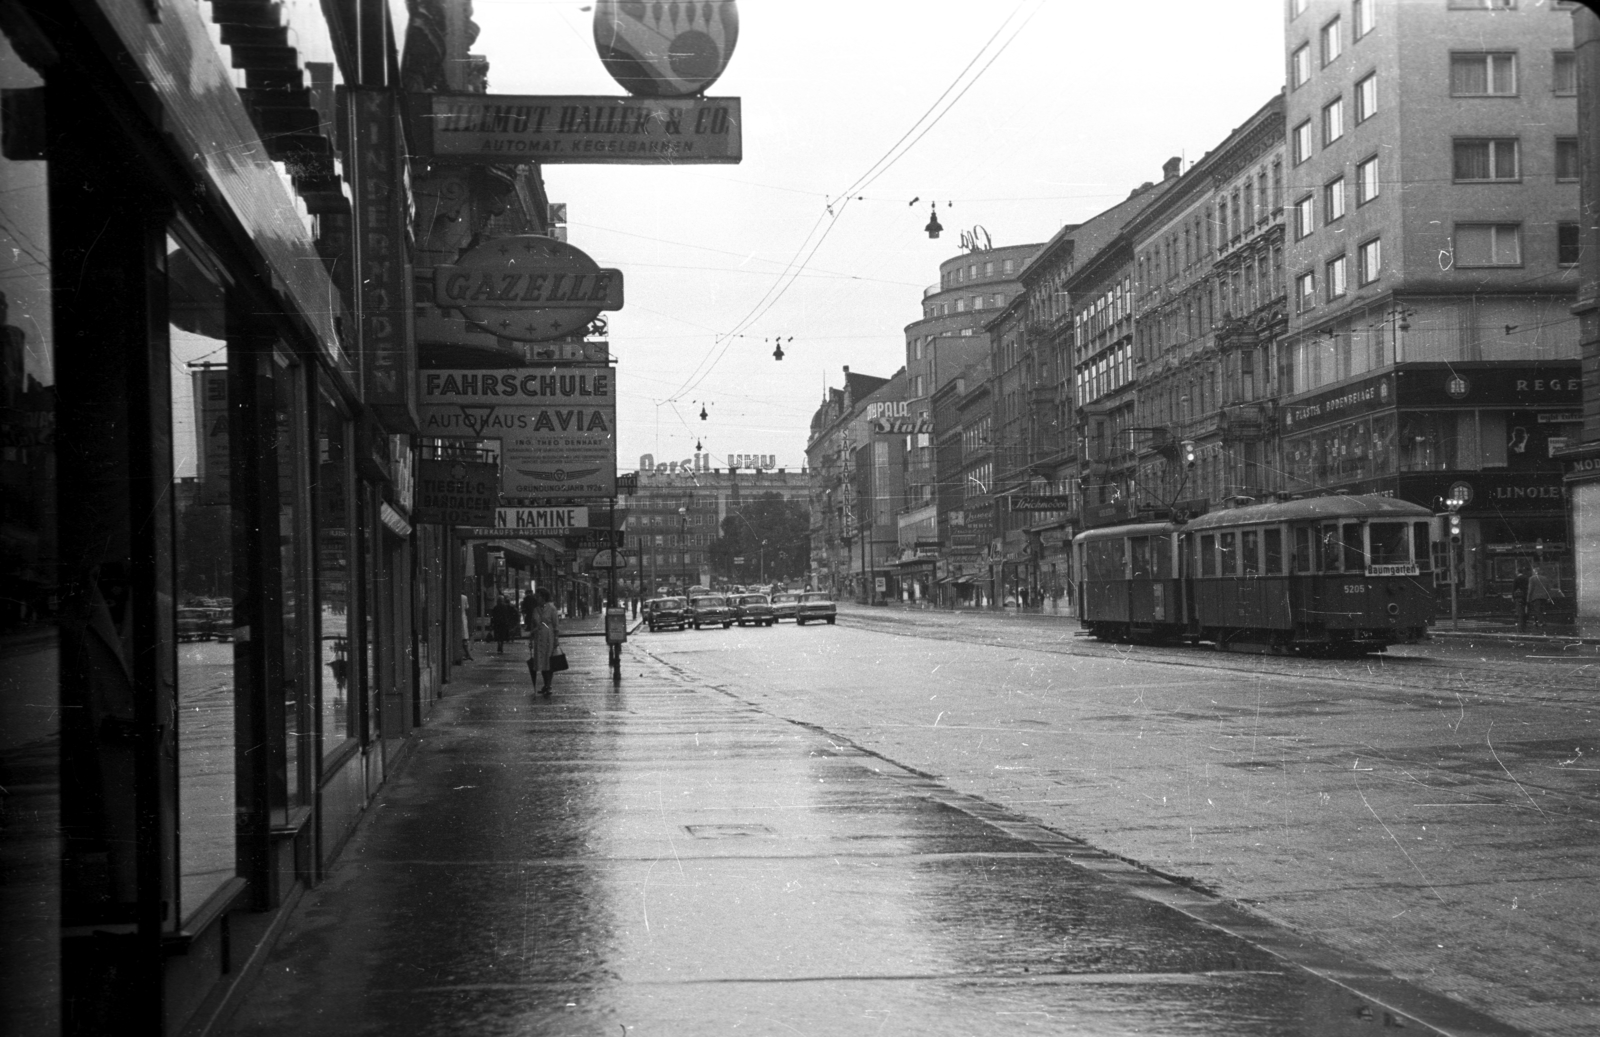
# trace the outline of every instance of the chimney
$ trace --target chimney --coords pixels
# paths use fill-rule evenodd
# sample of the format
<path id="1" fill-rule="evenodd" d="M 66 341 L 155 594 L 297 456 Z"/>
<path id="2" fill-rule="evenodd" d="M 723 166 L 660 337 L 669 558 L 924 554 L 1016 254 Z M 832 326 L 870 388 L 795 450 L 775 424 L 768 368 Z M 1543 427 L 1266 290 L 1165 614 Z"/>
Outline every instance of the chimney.
<path id="1" fill-rule="evenodd" d="M 843 370 L 846 377 L 850 372 L 849 365 L 843 365 Z"/>
<path id="2" fill-rule="evenodd" d="M 1180 174 L 1182 162 L 1180 157 L 1175 156 L 1166 161 L 1162 166 L 1163 178 L 1165 180 L 1175 178 Z"/>

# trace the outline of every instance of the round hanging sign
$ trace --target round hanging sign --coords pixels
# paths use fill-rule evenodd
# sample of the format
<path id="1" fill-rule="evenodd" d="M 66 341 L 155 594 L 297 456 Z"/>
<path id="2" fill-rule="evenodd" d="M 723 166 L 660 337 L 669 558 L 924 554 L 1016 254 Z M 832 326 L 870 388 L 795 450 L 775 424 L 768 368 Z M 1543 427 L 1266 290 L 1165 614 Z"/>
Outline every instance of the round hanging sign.
<path id="1" fill-rule="evenodd" d="M 461 311 L 468 321 L 497 336 L 518 341 L 547 341 L 583 332 L 602 310 L 623 309 L 623 276 L 620 270 L 600 268 L 589 255 L 563 241 L 538 235 L 519 235 L 485 241 L 462 255 L 455 264 L 435 267 L 435 304 Z"/>
<path id="2" fill-rule="evenodd" d="M 598 0 L 595 6 L 594 35 L 599 56 L 612 77 L 632 95 L 651 97 L 687 97 L 705 92 L 724 71 L 737 41 L 738 19 L 735 0 L 707 0 L 672 2 L 633 0 Z"/>

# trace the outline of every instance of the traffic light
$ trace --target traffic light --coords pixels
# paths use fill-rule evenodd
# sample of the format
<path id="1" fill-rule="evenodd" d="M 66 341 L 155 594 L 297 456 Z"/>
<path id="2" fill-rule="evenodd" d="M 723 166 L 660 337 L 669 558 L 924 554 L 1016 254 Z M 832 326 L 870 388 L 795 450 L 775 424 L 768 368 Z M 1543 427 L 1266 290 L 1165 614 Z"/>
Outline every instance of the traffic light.
<path id="1" fill-rule="evenodd" d="M 1197 449 L 1194 440 L 1182 440 L 1180 445 L 1183 462 L 1187 468 L 1194 468 L 1197 463 Z"/>
<path id="2" fill-rule="evenodd" d="M 1461 515 L 1455 512 L 1451 512 L 1449 516 L 1449 536 L 1452 544 L 1459 545 L 1462 541 Z"/>

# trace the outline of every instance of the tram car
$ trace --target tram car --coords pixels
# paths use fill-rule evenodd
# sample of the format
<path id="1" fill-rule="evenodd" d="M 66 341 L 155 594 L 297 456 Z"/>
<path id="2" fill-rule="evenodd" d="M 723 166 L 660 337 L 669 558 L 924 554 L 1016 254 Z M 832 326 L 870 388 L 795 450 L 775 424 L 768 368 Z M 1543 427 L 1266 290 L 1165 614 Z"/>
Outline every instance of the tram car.
<path id="1" fill-rule="evenodd" d="M 1434 615 L 1431 511 L 1419 505 L 1380 495 L 1335 495 L 1222 508 L 1183 522 L 1154 521 L 1090 529 L 1073 539 L 1079 577 L 1079 613 L 1083 627 L 1102 640 L 1211 642 L 1223 649 L 1316 655 L 1364 654 L 1424 638 Z"/>

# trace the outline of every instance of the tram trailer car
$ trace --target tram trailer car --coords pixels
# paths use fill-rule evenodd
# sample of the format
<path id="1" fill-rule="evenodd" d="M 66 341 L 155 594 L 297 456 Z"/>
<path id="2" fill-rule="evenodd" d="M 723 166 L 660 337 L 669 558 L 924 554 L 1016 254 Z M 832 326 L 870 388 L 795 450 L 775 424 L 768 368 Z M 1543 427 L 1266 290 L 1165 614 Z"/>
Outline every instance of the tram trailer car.
<path id="1" fill-rule="evenodd" d="M 1102 640 L 1207 641 L 1232 650 L 1313 654 L 1361 654 L 1423 639 L 1434 616 L 1432 540 L 1433 514 L 1422 506 L 1390 497 L 1334 495 L 1226 508 L 1181 523 L 1149 522 L 1088 530 L 1074 538 L 1079 574 L 1079 611 L 1083 628 Z"/>

